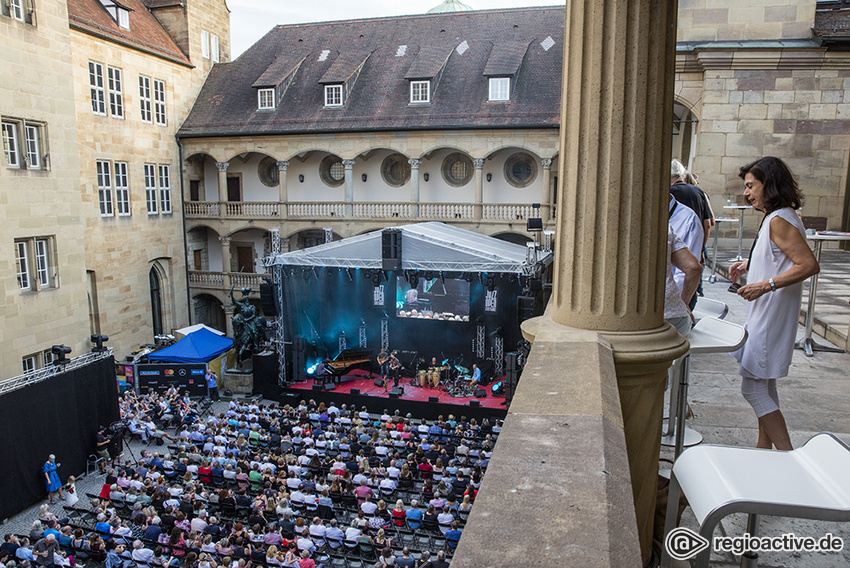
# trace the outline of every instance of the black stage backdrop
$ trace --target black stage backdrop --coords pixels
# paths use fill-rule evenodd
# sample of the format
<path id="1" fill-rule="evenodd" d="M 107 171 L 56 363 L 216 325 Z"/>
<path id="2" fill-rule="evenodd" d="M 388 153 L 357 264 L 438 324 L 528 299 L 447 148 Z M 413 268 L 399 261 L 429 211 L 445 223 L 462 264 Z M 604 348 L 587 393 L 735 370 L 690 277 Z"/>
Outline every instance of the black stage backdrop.
<path id="1" fill-rule="evenodd" d="M 382 317 L 387 317 L 391 350 L 398 350 L 403 364 L 420 357 L 428 361 L 433 357 L 443 360 L 449 358 L 468 368 L 475 362 L 472 349 L 479 320 L 483 322 L 486 332 L 485 358 L 490 358 L 496 332 L 502 334 L 505 352 L 513 351 L 521 338 L 517 309 L 517 301 L 521 288 L 518 276 L 513 274 L 494 275 L 498 298 L 495 312 L 485 311 L 486 288 L 476 272 L 469 285 L 469 322 L 460 322 L 396 317 L 396 276 L 402 276 L 402 272 L 390 271 L 384 285 L 384 305 L 374 305 L 374 285 L 368 277 L 369 272 L 361 269 L 342 270 L 335 268 L 283 267 L 287 274 L 282 279 L 282 306 L 285 319 L 287 341 L 301 336 L 306 343 L 305 364 L 309 367 L 326 357 L 333 358 L 339 353 L 339 335 L 344 330 L 348 348 L 357 347 L 360 323 L 366 324 L 367 344 L 373 360 L 380 348 Z M 446 278 L 460 278 L 462 273 L 447 273 Z M 293 354 L 287 345 L 287 361 L 293 361 Z"/>
<path id="2" fill-rule="evenodd" d="M 45 478 L 41 470 L 49 454 L 55 454 L 57 463 L 61 464 L 57 472 L 63 485 L 70 475 L 77 476 L 86 470 L 87 457 L 94 452 L 98 424 L 108 425 L 119 418 L 118 399 L 114 358 L 108 357 L 103 359 L 0 396 L 0 461 L 3 465 L 0 475 L 0 519 L 6 519 L 13 515 L 47 497 Z"/>

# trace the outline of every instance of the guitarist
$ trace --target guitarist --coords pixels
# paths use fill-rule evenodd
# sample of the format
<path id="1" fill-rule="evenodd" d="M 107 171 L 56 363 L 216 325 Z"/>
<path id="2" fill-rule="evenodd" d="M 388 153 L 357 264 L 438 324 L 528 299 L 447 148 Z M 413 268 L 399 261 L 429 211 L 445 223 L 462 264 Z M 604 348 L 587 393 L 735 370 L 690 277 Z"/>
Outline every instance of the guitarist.
<path id="1" fill-rule="evenodd" d="M 397 352 L 393 351 L 390 356 L 389 363 L 389 369 L 394 381 L 394 387 L 397 387 L 399 383 L 399 370 L 401 365 L 400 362 L 396 356 Z"/>
<path id="2" fill-rule="evenodd" d="M 389 367 L 390 357 L 387 353 L 385 349 L 381 349 L 377 357 L 377 362 L 379 365 L 381 373 L 381 377 L 385 382 L 385 384 L 388 379 L 389 373 Z"/>

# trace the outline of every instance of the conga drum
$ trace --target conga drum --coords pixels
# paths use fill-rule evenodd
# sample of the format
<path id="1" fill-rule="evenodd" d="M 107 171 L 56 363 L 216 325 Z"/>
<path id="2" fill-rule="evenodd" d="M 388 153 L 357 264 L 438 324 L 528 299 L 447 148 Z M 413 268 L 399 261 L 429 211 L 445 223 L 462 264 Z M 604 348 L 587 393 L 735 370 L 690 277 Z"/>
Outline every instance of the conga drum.
<path id="1" fill-rule="evenodd" d="M 440 372 L 437 370 L 430 370 L 428 373 L 431 386 L 436 387 L 439 385 L 440 379 Z"/>
<path id="2" fill-rule="evenodd" d="M 420 387 L 424 387 L 427 386 L 427 371 L 423 369 L 418 371 L 418 382 Z"/>

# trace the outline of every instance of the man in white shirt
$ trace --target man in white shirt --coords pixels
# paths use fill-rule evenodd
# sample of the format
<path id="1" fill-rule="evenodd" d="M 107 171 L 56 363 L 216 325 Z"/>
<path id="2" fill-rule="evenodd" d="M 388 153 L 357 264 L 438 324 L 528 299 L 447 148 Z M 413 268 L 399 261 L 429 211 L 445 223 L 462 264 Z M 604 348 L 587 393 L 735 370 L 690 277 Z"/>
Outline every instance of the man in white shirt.
<path id="1" fill-rule="evenodd" d="M 360 508 L 366 516 L 373 516 L 377 509 L 377 505 L 371 501 L 371 496 L 366 495 L 365 501 L 361 504 Z"/>
<path id="2" fill-rule="evenodd" d="M 324 538 L 326 534 L 326 528 L 323 524 L 322 520 L 318 517 L 314 517 L 311 525 L 309 528 L 310 535 L 315 538 Z"/>

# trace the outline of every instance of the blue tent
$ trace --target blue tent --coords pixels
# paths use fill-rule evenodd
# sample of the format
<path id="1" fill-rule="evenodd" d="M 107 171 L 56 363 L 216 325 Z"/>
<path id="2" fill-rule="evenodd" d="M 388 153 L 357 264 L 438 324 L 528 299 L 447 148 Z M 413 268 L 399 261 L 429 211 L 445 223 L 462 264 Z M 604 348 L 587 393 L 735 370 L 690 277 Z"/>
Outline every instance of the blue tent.
<path id="1" fill-rule="evenodd" d="M 152 362 L 157 361 L 179 363 L 206 363 L 232 348 L 233 340 L 229 338 L 220 336 L 203 328 L 188 335 L 173 345 L 155 352 L 148 355 L 148 360 Z"/>

